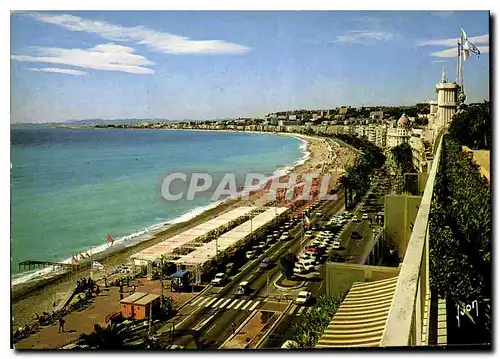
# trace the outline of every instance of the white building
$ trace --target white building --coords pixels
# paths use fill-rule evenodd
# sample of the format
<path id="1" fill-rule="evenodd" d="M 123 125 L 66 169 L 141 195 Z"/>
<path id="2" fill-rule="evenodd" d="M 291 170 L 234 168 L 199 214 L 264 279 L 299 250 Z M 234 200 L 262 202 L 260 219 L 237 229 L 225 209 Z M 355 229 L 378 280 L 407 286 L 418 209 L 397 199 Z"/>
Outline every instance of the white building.
<path id="1" fill-rule="evenodd" d="M 404 113 L 399 120 L 390 127 L 387 131 L 387 147 L 390 148 L 395 147 L 403 143 L 407 142 L 408 144 L 411 132 L 409 124 L 409 118 Z"/>
<path id="2" fill-rule="evenodd" d="M 387 127 L 386 123 L 381 125 L 377 126 L 375 132 L 375 144 L 381 148 L 385 148 L 387 143 Z"/>

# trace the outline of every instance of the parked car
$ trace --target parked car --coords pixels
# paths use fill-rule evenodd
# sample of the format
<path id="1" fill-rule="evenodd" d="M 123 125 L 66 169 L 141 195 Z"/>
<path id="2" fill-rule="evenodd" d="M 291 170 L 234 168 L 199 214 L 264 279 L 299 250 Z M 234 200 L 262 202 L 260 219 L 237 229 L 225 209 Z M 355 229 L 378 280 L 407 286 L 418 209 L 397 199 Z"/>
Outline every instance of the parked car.
<path id="1" fill-rule="evenodd" d="M 363 221 L 364 220 L 368 220 L 369 219 L 369 215 L 366 213 L 365 212 L 362 216 Z"/>
<path id="2" fill-rule="evenodd" d="M 249 259 L 253 259 L 255 257 L 256 253 L 254 250 L 250 250 L 252 251 L 247 251 L 246 254 L 246 258 Z"/>
<path id="3" fill-rule="evenodd" d="M 332 249 L 340 249 L 340 242 L 336 241 L 334 243 L 333 241 Z"/>
<path id="4" fill-rule="evenodd" d="M 226 274 L 224 273 L 217 273 L 213 279 L 212 278 L 211 284 L 215 286 L 221 286 L 225 284 L 228 280 L 228 278 Z"/>
<path id="5" fill-rule="evenodd" d="M 357 222 L 355 223 L 361 222 L 360 218 L 358 217 L 360 216 L 355 216 L 352 218 L 352 222 Z"/>
<path id="6" fill-rule="evenodd" d="M 311 292 L 305 291 L 300 291 L 296 299 L 295 298 L 295 303 L 300 305 L 304 305 L 310 300 L 311 296 Z"/>

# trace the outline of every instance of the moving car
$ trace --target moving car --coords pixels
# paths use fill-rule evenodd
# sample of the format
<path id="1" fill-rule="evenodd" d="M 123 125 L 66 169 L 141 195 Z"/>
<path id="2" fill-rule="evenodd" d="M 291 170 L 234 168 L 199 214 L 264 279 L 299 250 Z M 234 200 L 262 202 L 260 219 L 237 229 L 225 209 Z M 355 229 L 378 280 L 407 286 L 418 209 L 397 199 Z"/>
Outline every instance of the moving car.
<path id="1" fill-rule="evenodd" d="M 300 305 L 304 305 L 305 304 L 310 300 L 311 296 L 311 292 L 305 291 L 300 291 L 296 299 L 295 298 L 295 303 Z"/>
<path id="2" fill-rule="evenodd" d="M 238 295 L 242 295 L 247 294 L 250 288 L 249 283 L 248 281 L 244 281 L 240 282 L 240 283 L 236 293 Z"/>
<path id="3" fill-rule="evenodd" d="M 211 282 L 212 285 L 216 286 L 220 286 L 225 284 L 228 278 L 227 277 L 225 273 L 217 273 L 214 278 Z"/>
<path id="4" fill-rule="evenodd" d="M 263 261 L 259 264 L 259 268 L 262 270 L 266 270 L 269 267 L 270 263 L 269 257 L 268 259 L 267 257 L 262 260 Z"/>

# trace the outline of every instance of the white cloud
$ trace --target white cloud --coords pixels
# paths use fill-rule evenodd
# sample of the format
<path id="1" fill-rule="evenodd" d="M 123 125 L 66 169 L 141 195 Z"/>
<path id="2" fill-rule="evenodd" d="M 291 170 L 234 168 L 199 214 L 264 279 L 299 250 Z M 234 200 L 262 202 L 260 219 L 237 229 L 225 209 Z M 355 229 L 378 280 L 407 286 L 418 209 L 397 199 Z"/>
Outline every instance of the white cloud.
<path id="1" fill-rule="evenodd" d="M 240 54 L 248 52 L 250 48 L 246 46 L 228 42 L 221 40 L 191 40 L 190 38 L 164 32 L 149 29 L 143 26 L 127 27 L 116 25 L 103 21 L 99 21 L 87 20 L 73 15 L 61 14 L 31 13 L 25 15 L 40 21 L 57 25 L 72 31 L 78 31 L 96 34 L 106 39 L 114 41 L 128 41 L 147 46 L 150 50 L 163 53 L 172 54 Z"/>
<path id="2" fill-rule="evenodd" d="M 416 46 L 434 46 L 432 45 L 441 46 L 457 46 L 457 42 L 459 41 L 459 37 L 456 38 L 436 40 L 430 40 L 421 42 Z M 476 45 L 479 44 L 488 44 L 489 42 L 489 34 L 485 34 L 480 36 L 472 37 L 468 37 L 469 41 Z"/>
<path id="3" fill-rule="evenodd" d="M 133 53 L 134 49 L 129 47 L 113 44 L 101 44 L 89 49 L 70 49 L 58 48 L 34 47 L 37 56 L 19 55 L 12 55 L 11 59 L 16 61 L 60 64 L 98 70 L 118 71 L 139 74 L 154 74 L 154 70 L 143 66 L 155 64 L 144 57 Z"/>
<path id="4" fill-rule="evenodd" d="M 58 68 L 28 68 L 27 70 L 38 72 L 47 72 L 58 73 L 74 75 L 86 75 L 87 73 L 83 71 L 77 70 Z"/>
<path id="5" fill-rule="evenodd" d="M 439 57 L 447 58 L 448 57 L 457 57 L 457 49 L 458 48 L 455 47 L 432 53 L 431 54 L 432 56 Z M 481 54 L 488 53 L 489 53 L 489 46 L 478 46 L 479 51 L 480 49 Z M 470 55 L 473 56 L 475 55 Z"/>
<path id="6" fill-rule="evenodd" d="M 387 41 L 393 37 L 393 34 L 388 32 L 363 30 L 353 30 L 348 33 L 348 35 L 344 35 L 338 36 L 336 42 L 347 43 L 359 43 L 366 44 L 372 41 Z"/>

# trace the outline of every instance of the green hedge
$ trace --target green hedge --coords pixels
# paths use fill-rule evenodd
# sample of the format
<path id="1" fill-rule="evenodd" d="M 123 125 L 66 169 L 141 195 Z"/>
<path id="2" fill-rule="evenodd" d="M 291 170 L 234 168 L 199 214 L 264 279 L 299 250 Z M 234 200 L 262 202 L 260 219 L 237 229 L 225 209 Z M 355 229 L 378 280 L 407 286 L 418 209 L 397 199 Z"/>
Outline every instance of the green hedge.
<path id="1" fill-rule="evenodd" d="M 491 217 L 492 208 L 490 186 L 486 183 L 478 170 L 478 166 L 474 164 L 462 150 L 458 141 L 450 135 L 444 135 L 442 153 L 434 190 L 433 202 L 431 208 L 429 228 L 430 234 L 430 250 L 431 272 L 430 283 L 432 290 L 442 298 L 446 298 L 456 304 L 466 304 L 476 300 L 480 302 L 488 302 L 491 297 L 491 248 L 492 244 Z M 490 329 L 491 318 L 485 318 L 484 325 Z"/>

